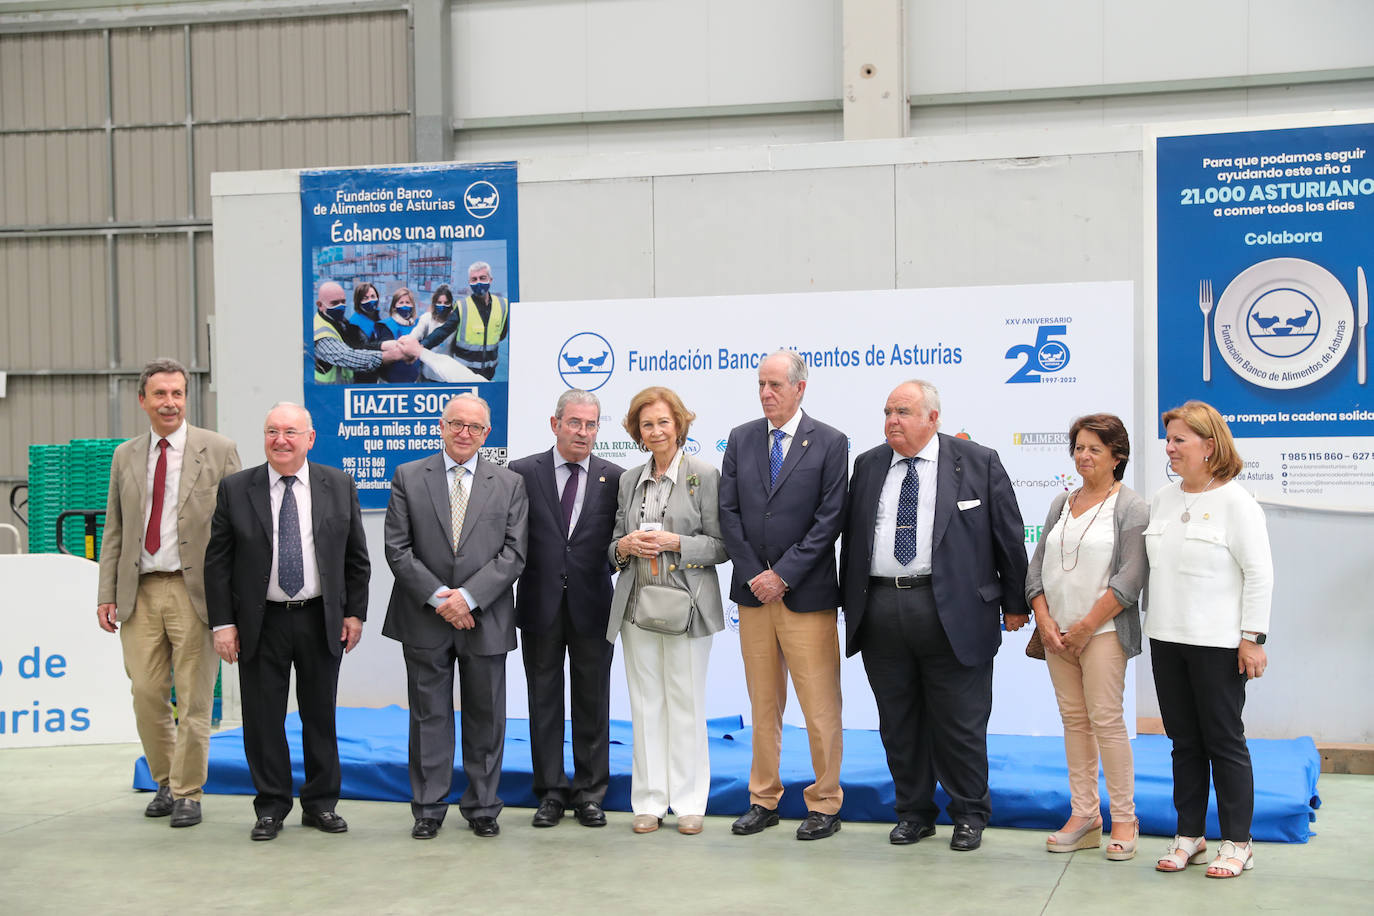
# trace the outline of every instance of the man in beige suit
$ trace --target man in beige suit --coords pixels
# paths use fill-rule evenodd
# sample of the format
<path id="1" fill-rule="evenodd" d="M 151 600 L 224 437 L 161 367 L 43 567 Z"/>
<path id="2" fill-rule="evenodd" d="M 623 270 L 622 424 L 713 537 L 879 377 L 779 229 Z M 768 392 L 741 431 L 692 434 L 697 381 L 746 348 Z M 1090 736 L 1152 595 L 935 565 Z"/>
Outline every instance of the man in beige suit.
<path id="1" fill-rule="evenodd" d="M 103 630 L 120 633 L 126 670 L 131 680 L 135 719 L 151 775 L 160 788 L 144 812 L 149 817 L 171 816 L 171 827 L 187 827 L 201 822 L 201 793 L 207 775 L 210 720 L 218 662 L 208 621 L 203 578 L 203 566 L 219 481 L 242 467 L 234 443 L 219 434 L 191 426 L 185 419 L 187 371 L 173 359 L 156 359 L 145 366 L 139 382 L 138 402 L 151 421 L 151 431 L 120 444 L 113 456 L 100 565 L 97 619 Z M 175 682 L 179 717 L 174 717 L 169 695 Z"/>

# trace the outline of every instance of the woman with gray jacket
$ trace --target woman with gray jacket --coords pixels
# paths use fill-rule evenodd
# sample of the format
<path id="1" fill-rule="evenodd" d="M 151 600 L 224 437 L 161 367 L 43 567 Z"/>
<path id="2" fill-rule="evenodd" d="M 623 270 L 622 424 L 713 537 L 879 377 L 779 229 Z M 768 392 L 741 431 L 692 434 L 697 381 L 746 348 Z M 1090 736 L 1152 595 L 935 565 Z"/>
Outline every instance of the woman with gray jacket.
<path id="1" fill-rule="evenodd" d="M 617 517 L 609 555 L 620 571 L 611 605 L 607 640 L 622 639 L 634 738 L 631 787 L 634 833 L 657 831 L 667 810 L 675 813 L 680 834 L 700 834 L 711 784 L 705 714 L 706 675 L 713 634 L 724 628 L 723 608 L 715 566 L 727 559 L 718 518 L 719 473 L 714 467 L 682 451 L 694 416 L 671 389 L 653 386 L 634 396 L 623 426 L 651 458 L 640 470 L 629 469 L 621 476 Z"/>
<path id="2" fill-rule="evenodd" d="M 1083 484 L 1078 490 L 1060 495 L 1053 501 L 1027 575 L 1026 596 L 1033 610 L 1062 718 L 1072 806 L 1071 815 L 1062 828 L 1046 838 L 1047 851 L 1059 853 L 1100 846 L 1102 825 L 1098 787 L 1098 761 L 1100 756 L 1110 799 L 1111 833 L 1105 857 L 1118 862 L 1135 857 L 1139 828 L 1134 806 L 1133 759 L 1122 708 L 1127 659 L 1141 653 L 1140 595 L 1148 574 L 1144 537 L 1150 511 L 1145 499 L 1121 484 L 1130 453 L 1128 433 L 1119 417 L 1096 413 L 1076 420 L 1070 430 L 1071 452 Z"/>

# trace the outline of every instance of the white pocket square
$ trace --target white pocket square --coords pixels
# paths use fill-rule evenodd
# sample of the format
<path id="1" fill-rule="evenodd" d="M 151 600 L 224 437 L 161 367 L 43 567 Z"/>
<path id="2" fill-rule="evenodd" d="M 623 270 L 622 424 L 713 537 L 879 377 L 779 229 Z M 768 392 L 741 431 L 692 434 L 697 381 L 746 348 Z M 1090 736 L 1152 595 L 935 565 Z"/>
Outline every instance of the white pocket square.
<path id="1" fill-rule="evenodd" d="M 980 499 L 957 501 L 957 508 L 961 511 L 965 511 L 979 506 L 982 503 Z"/>

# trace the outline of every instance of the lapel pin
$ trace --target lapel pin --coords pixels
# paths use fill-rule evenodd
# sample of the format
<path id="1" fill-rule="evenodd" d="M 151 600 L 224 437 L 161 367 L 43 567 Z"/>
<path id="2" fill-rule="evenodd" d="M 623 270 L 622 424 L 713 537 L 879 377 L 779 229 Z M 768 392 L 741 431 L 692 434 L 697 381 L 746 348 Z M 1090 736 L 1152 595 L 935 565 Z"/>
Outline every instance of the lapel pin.
<path id="1" fill-rule="evenodd" d="M 606 482 L 606 478 L 604 476 L 600 476 L 599 478 L 599 482 Z"/>
<path id="2" fill-rule="evenodd" d="M 802 444 L 803 448 L 809 445 L 809 440 L 803 440 Z"/>

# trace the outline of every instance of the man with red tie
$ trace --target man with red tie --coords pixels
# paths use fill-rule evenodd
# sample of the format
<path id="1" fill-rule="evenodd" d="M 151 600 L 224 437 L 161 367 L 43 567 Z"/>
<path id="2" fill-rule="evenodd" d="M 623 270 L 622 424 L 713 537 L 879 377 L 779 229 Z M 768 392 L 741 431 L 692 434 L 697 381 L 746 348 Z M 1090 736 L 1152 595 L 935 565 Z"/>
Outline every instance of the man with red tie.
<path id="1" fill-rule="evenodd" d="M 219 480 L 241 468 L 233 441 L 185 422 L 188 373 L 180 363 L 163 357 L 146 364 L 140 378 L 137 399 L 151 421 L 151 431 L 122 443 L 113 454 L 100 566 L 97 618 L 103 630 L 120 633 L 126 670 L 131 678 L 135 718 L 150 773 L 160 788 L 143 813 L 150 817 L 170 816 L 171 827 L 187 827 L 201 822 L 201 796 L 208 769 L 208 746 L 213 695 L 219 660 L 214 651 L 205 598 L 203 566 Z M 177 698 L 176 716 L 169 698 L 174 684 Z"/>

